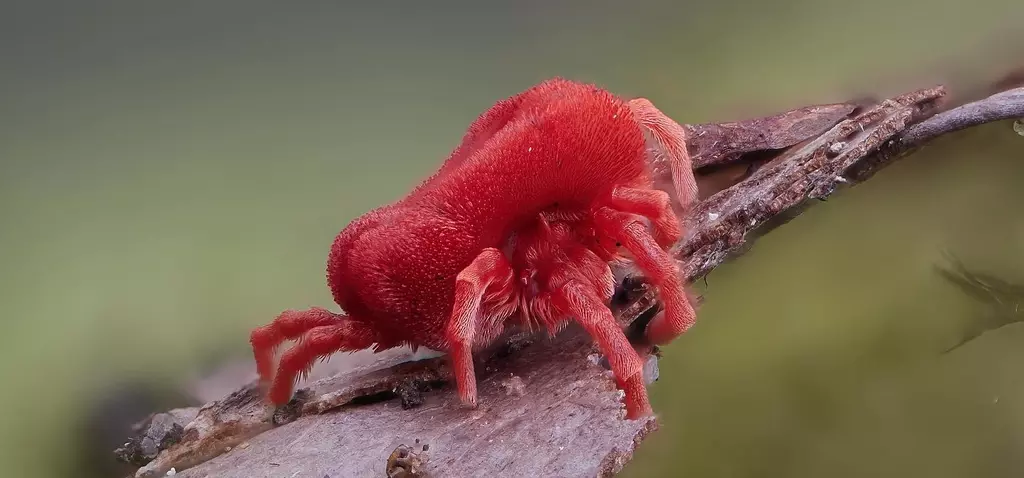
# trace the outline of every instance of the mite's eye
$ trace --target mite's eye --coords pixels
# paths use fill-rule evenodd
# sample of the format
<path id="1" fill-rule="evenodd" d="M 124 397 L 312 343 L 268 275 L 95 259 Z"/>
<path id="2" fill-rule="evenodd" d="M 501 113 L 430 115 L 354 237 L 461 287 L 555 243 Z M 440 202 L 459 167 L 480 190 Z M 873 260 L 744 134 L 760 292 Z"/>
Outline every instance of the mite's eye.
<path id="1" fill-rule="evenodd" d="M 621 243 L 619 242 L 617 242 L 615 243 L 616 247 L 621 247 Z"/>

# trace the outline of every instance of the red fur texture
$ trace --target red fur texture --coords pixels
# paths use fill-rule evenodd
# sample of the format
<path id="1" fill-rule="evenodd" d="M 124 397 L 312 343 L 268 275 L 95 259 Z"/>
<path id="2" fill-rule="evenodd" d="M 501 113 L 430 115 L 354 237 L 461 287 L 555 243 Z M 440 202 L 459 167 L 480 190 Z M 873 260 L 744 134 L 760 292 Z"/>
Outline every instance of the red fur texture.
<path id="1" fill-rule="evenodd" d="M 269 398 L 278 405 L 289 401 L 296 380 L 316 361 L 336 352 L 370 348 L 381 350 L 403 345 L 424 346 L 451 355 L 460 398 L 467 405 L 476 405 L 476 382 L 471 353 L 495 339 L 511 323 L 556 332 L 571 320 L 578 321 L 599 344 L 624 392 L 628 418 L 636 418 L 652 413 L 642 378 L 642 362 L 606 307 L 615 288 L 609 262 L 631 260 L 657 289 L 664 310 L 647 326 L 647 339 L 659 345 L 670 341 L 691 327 L 696 317 L 675 262 L 666 251 L 683 235 L 676 213 L 696 201 L 696 186 L 686 148 L 684 130 L 645 99 L 626 101 L 596 86 L 555 78 L 495 104 L 472 123 L 462 141 L 437 171 L 402 199 L 364 214 L 341 231 L 331 247 L 327 269 L 328 282 L 342 315 L 320 308 L 285 312 L 272 323 L 252 331 L 251 340 L 261 379 L 271 383 Z M 273 352 L 283 341 L 299 339 L 299 343 L 287 351 L 274 371 Z"/>

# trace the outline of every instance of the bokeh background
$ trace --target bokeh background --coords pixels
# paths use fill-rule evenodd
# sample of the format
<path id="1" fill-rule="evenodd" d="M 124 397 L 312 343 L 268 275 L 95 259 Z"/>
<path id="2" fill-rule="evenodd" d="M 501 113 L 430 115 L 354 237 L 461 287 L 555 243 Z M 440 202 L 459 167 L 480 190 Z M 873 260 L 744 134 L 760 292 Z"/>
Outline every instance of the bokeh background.
<path id="1" fill-rule="evenodd" d="M 455 146 L 471 120 L 494 102 L 555 74 L 600 84 L 625 96 L 646 96 L 681 123 L 729 120 L 869 94 L 886 95 L 943 81 L 962 91 L 982 86 L 1024 61 L 1024 7 L 1018 0 L 860 1 L 819 0 L 416 2 L 284 2 L 250 1 L 82 2 L 2 2 L 0 14 L 0 469 L 10 477 L 91 476 L 78 450 L 95 439 L 74 431 L 106 391 L 124 382 L 172 392 L 214 362 L 247 353 L 247 332 L 287 308 L 332 304 L 322 275 L 328 246 L 338 230 L 358 214 L 404 194 Z M 651 389 L 663 428 L 645 443 L 624 476 L 816 477 L 821 476 L 1019 476 L 1024 438 L 1024 329 L 1010 326 L 942 355 L 979 313 L 978 305 L 933 273 L 945 249 L 975 268 L 1024 282 L 1024 142 L 1004 121 L 946 137 L 863 184 L 823 203 L 759 241 L 749 253 L 710 274 L 699 326 L 667 348 L 660 381 Z"/>

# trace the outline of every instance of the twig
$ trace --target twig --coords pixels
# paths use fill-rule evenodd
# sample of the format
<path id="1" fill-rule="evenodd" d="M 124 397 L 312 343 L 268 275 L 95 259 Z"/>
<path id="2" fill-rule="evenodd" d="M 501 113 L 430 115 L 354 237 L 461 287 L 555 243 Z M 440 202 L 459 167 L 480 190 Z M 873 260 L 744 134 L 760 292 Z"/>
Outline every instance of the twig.
<path id="1" fill-rule="evenodd" d="M 1024 117 L 1024 88 L 1018 88 L 991 95 L 984 100 L 971 103 L 940 113 L 909 128 L 900 137 L 900 146 L 908 148 L 918 146 L 939 136 L 971 127 L 987 123 Z"/>

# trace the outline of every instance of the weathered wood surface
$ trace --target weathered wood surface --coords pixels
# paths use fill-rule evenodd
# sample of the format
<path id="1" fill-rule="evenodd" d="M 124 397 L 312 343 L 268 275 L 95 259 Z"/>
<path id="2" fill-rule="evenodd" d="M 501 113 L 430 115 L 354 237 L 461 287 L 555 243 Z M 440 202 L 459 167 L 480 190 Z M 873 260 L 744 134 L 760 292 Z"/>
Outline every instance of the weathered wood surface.
<path id="1" fill-rule="evenodd" d="M 626 422 L 614 383 L 601 377 L 607 372 L 598 362 L 586 336 L 574 330 L 554 340 L 542 340 L 517 352 L 494 359 L 480 381 L 480 405 L 475 411 L 459 407 L 456 396 L 448 390 L 414 392 L 416 407 L 404 409 L 401 399 L 358 405 L 338 406 L 358 396 L 374 395 L 375 390 L 388 392 L 394 388 L 364 385 L 388 382 L 392 369 L 367 380 L 357 372 L 324 381 L 312 387 L 316 399 L 307 402 L 306 411 L 313 413 L 249 439 L 247 446 L 224 454 L 200 466 L 185 471 L 178 476 L 237 478 L 285 476 L 376 477 L 386 476 L 387 459 L 399 445 L 427 447 L 425 469 L 433 476 L 610 476 L 628 462 L 636 445 L 657 425 L 654 419 Z M 400 377 L 418 376 L 410 386 L 448 378 L 444 360 L 431 359 L 397 372 Z M 330 391 L 347 388 L 342 399 Z M 354 393 L 353 382 L 363 388 L 363 393 Z"/>

